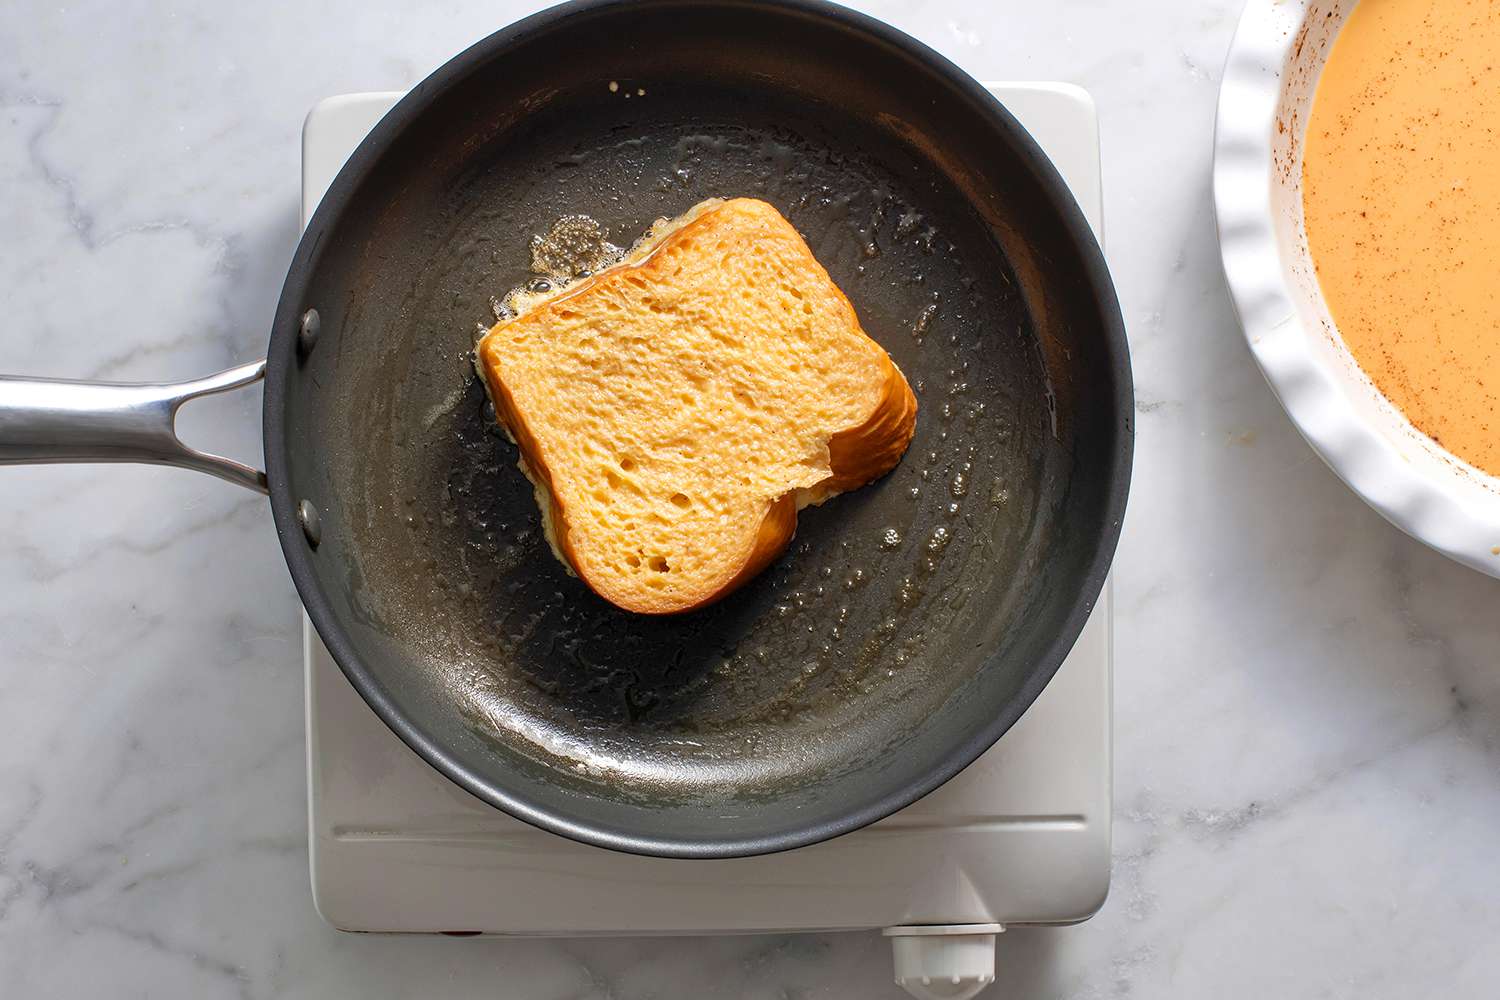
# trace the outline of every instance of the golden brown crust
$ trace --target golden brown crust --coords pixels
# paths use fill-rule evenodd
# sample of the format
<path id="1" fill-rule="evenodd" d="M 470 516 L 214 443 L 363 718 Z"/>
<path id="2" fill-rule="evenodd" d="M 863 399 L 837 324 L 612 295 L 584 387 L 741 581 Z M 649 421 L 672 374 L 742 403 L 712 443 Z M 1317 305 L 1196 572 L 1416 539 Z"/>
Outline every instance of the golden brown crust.
<path id="1" fill-rule="evenodd" d="M 726 583 L 710 594 L 677 611 L 686 612 L 707 606 L 737 589 L 762 571 L 784 551 L 794 535 L 797 523 L 797 506 L 794 494 L 790 493 L 771 503 L 762 519 L 753 544 L 739 571 Z"/>
<path id="2" fill-rule="evenodd" d="M 548 540 L 571 571 L 582 578 L 569 538 L 565 510 L 552 484 L 551 470 L 541 458 L 541 451 L 534 436 L 515 405 L 514 399 L 499 373 L 499 366 L 484 359 L 487 350 L 481 345 L 481 370 L 490 397 L 496 409 L 497 418 L 513 438 L 520 452 L 522 470 L 539 491 L 546 494 L 549 509 L 542 512 L 544 519 L 552 528 L 548 535 Z"/>
<path id="3" fill-rule="evenodd" d="M 830 475 L 810 488 L 791 491 L 770 501 L 734 576 L 708 593 L 685 601 L 680 594 L 621 593 L 606 579 L 594 579 L 582 568 L 570 540 L 571 526 L 537 442 L 502 378 L 496 356 L 502 348 L 500 338 L 489 336 L 479 345 L 479 366 L 498 416 L 519 447 L 523 471 L 547 498 L 554 549 L 571 570 L 600 596 L 626 610 L 644 614 L 670 614 L 694 611 L 722 598 L 770 565 L 785 549 L 795 534 L 798 508 L 865 485 L 889 472 L 899 461 L 913 437 L 917 402 L 902 373 L 882 348 L 864 333 L 850 303 L 839 291 L 854 329 L 871 343 L 885 374 L 881 392 L 869 415 L 858 424 L 837 432 L 828 440 Z M 710 210 L 670 234 L 640 261 L 608 269 L 543 302 L 522 317 L 497 325 L 490 333 L 516 322 L 544 320 L 546 312 L 567 308 L 570 300 L 602 281 L 650 279 L 665 259 L 658 251 L 715 224 Z"/>
<path id="4" fill-rule="evenodd" d="M 834 491 L 843 492 L 860 487 L 884 475 L 897 465 L 913 438 L 917 405 L 914 395 L 901 372 L 882 350 L 879 362 L 887 369 L 885 382 L 877 406 L 862 424 L 836 433 L 829 441 L 831 476 L 824 483 Z"/>

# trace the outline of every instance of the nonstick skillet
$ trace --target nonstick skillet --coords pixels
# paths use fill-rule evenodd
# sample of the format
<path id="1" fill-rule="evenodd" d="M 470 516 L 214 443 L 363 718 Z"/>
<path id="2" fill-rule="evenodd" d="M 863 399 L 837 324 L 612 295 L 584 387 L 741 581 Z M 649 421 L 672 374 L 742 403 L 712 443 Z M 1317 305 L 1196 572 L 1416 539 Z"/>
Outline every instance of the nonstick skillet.
<path id="1" fill-rule="evenodd" d="M 546 829 L 603 847 L 673 857 L 735 856 L 789 849 L 852 830 L 901 808 L 953 776 L 1001 736 L 1031 704 L 1072 646 L 1103 584 L 1119 531 L 1130 471 L 1132 388 L 1120 313 L 1100 251 L 1058 175 L 1017 122 L 972 79 L 923 45 L 863 15 L 808 0 L 641 0 L 564 4 L 515 24 L 466 50 L 419 85 L 378 124 L 334 181 L 298 246 L 277 309 L 266 360 L 192 383 L 150 387 L 0 379 L 0 462 L 140 461 L 189 466 L 268 493 L 287 564 L 313 624 L 354 687 L 401 738 L 444 775 L 483 800 Z M 528 280 L 529 239 L 564 214 L 588 214 L 619 244 L 708 196 L 764 197 L 792 221 L 913 385 L 920 404 L 915 441 L 898 469 L 874 485 L 804 511 L 793 547 L 763 574 L 721 603 L 681 617 L 643 618 L 612 608 L 567 574 L 546 548 L 533 498 L 471 367 L 473 331 L 491 318 L 490 298 Z M 181 446 L 171 421 L 181 401 L 263 377 L 265 473 Z"/>

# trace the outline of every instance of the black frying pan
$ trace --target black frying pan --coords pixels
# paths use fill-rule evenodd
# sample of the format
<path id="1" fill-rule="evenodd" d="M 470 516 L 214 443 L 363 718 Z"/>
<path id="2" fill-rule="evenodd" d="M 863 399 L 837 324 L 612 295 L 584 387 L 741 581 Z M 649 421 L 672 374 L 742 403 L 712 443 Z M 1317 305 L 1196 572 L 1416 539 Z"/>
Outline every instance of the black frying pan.
<path id="1" fill-rule="evenodd" d="M 564 4 L 484 39 L 419 84 L 369 135 L 333 183 L 298 247 L 277 311 L 265 368 L 265 474 L 184 450 L 170 433 L 171 414 L 183 399 L 257 377 L 259 365 L 180 387 L 106 387 L 0 380 L 0 461 L 142 460 L 189 464 L 250 485 L 266 482 L 287 563 L 314 625 L 353 685 L 393 730 L 437 769 L 481 799 L 554 832 L 609 848 L 674 857 L 734 856 L 787 849 L 850 831 L 901 808 L 953 776 L 1001 736 L 1039 694 L 1075 640 L 1104 581 L 1120 527 L 1130 469 L 1132 389 L 1120 314 L 1101 254 L 1072 198 L 1037 146 L 993 98 L 938 54 L 870 18 L 810 0 L 648 0 Z M 527 279 L 528 238 L 564 213 L 588 213 L 625 244 L 651 223 L 713 195 L 763 197 L 785 212 L 907 376 L 920 401 L 916 438 L 899 468 L 876 484 L 804 512 L 793 547 L 756 580 L 710 609 L 671 618 L 643 618 L 612 608 L 563 571 L 542 540 L 536 506 L 471 368 L 472 335 L 494 296 Z"/>

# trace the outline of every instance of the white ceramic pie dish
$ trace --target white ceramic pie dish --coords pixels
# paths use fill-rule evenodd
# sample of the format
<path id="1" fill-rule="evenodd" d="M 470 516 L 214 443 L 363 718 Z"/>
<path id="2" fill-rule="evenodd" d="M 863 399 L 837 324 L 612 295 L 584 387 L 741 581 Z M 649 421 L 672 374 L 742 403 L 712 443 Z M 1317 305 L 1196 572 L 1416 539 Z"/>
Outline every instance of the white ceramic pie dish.
<path id="1" fill-rule="evenodd" d="M 1249 346 L 1272 388 L 1304 437 L 1346 484 L 1395 525 L 1447 556 L 1492 576 L 1500 577 L 1500 479 L 1468 465 L 1416 429 L 1377 389 L 1352 358 L 1336 328 L 1321 294 L 1307 247 L 1300 190 L 1303 137 L 1316 83 L 1334 38 L 1355 0 L 1248 0 L 1234 37 L 1222 78 L 1215 133 L 1214 194 L 1223 267 Z"/>

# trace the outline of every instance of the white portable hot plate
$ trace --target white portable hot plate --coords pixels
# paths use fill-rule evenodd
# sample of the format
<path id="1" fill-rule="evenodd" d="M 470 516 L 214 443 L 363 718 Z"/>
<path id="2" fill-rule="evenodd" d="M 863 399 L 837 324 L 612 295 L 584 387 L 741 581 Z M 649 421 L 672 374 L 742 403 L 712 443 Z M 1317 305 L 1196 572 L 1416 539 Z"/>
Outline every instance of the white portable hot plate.
<path id="1" fill-rule="evenodd" d="M 329 924 L 349 931 L 563 936 L 738 933 L 872 929 L 893 937 L 897 980 L 916 996 L 970 997 L 993 979 L 993 940 L 1006 924 L 1070 924 L 1090 917 L 1106 897 L 1109 879 L 1111 800 L 1111 596 L 1108 584 L 1067 661 L 1028 712 L 991 750 L 943 787 L 880 823 L 817 845 L 767 856 L 726 860 L 676 860 L 639 857 L 588 846 L 533 828 L 468 795 L 431 768 L 388 730 L 348 683 L 308 623 L 305 629 L 311 875 L 316 907 Z M 1052 158 L 1097 233 L 1102 229 L 1097 117 L 1089 94 L 1073 86 L 1043 83 L 996 83 L 988 85 Z M 301 207 L 305 223 L 350 152 L 401 95 L 376 93 L 336 96 L 318 104 L 305 121 Z"/>

